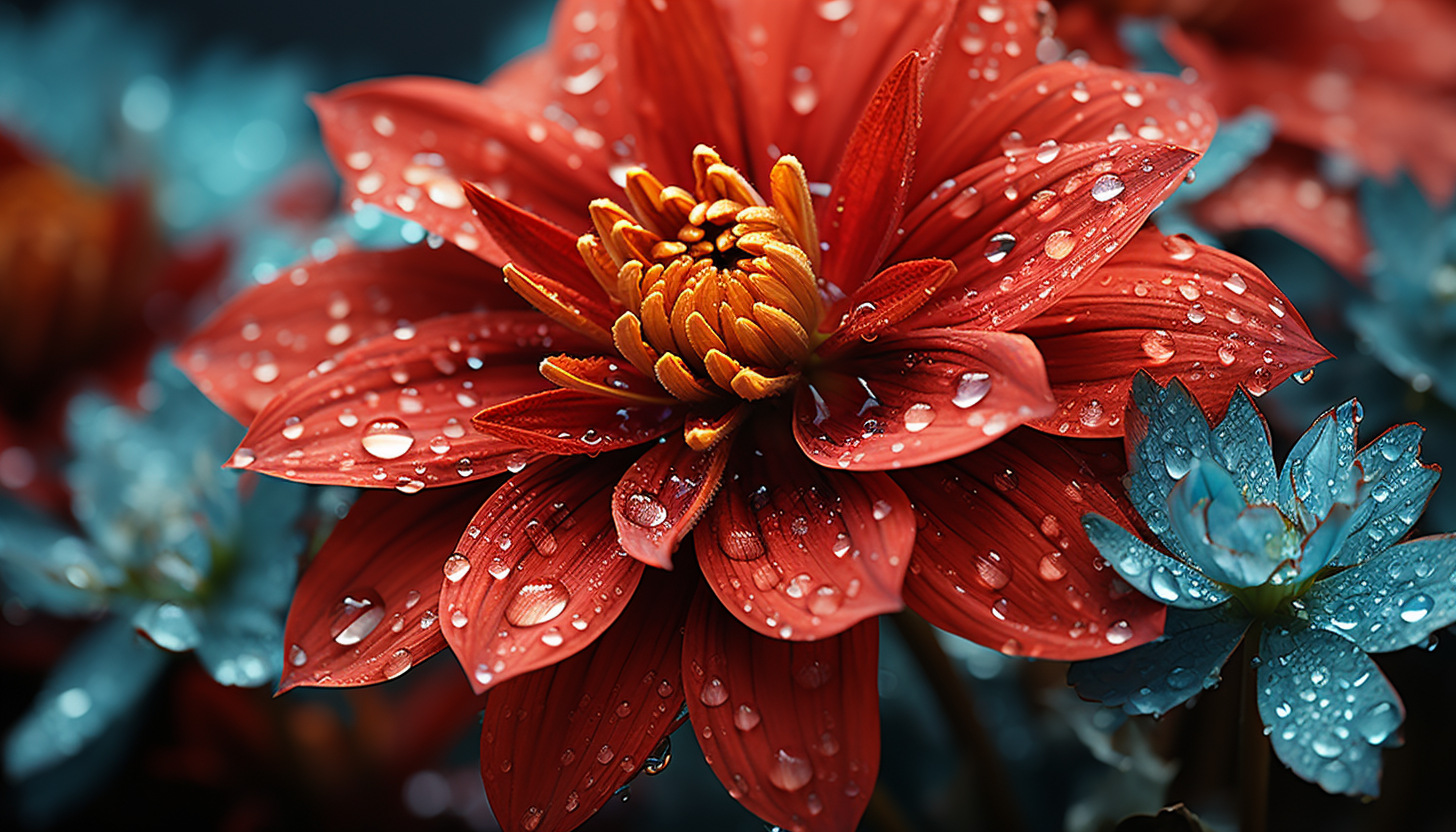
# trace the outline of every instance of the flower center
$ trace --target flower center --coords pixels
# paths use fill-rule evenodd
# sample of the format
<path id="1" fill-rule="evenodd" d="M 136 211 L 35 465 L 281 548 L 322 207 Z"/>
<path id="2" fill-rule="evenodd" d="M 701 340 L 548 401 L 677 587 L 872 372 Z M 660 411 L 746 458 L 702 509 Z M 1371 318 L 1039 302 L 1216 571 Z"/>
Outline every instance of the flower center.
<path id="1" fill-rule="evenodd" d="M 631 212 L 606 199 L 595 200 L 589 208 L 597 233 L 582 236 L 577 246 L 595 278 L 626 309 L 613 326 L 614 341 L 621 354 L 642 372 L 654 375 L 668 392 L 683 401 L 704 401 L 729 394 L 751 400 L 773 396 L 793 387 L 825 311 L 818 280 L 818 238 L 807 181 L 800 163 L 791 156 L 781 157 L 772 168 L 770 201 L 766 202 L 746 179 L 709 148 L 699 145 L 694 151 L 694 190 L 664 185 L 644 168 L 628 171 L 626 186 Z"/>

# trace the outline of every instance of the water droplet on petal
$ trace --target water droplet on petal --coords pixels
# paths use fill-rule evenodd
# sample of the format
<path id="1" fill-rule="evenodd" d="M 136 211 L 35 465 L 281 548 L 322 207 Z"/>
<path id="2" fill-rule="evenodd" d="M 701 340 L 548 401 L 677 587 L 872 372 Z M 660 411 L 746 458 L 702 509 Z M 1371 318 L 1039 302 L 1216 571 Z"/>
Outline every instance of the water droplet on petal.
<path id="1" fill-rule="evenodd" d="M 534 626 L 554 619 L 563 612 L 570 598 L 570 593 L 562 583 L 552 578 L 542 578 L 522 585 L 506 608 L 505 617 L 509 623 L 518 627 Z"/>
<path id="2" fill-rule="evenodd" d="M 457 583 L 469 572 L 471 565 L 470 560 L 458 552 L 446 559 L 443 569 L 444 577 L 452 583 Z"/>
<path id="3" fill-rule="evenodd" d="M 340 602 L 330 623 L 330 635 L 336 643 L 346 646 L 355 644 L 373 632 L 385 615 L 384 605 L 378 594 L 370 591 L 348 593 Z"/>
<path id="4" fill-rule="evenodd" d="M 365 451 L 379 459 L 396 459 L 408 452 L 416 439 L 401 420 L 381 419 L 370 423 L 365 430 L 360 442 Z"/>
<path id="5" fill-rule="evenodd" d="M 783 749 L 779 749 L 770 764 L 768 776 L 771 783 L 784 791 L 792 792 L 802 788 L 809 783 L 813 776 L 813 767 L 808 759 L 796 756 Z"/>
<path id="6" fill-rule="evenodd" d="M 1124 192 L 1125 186 L 1122 180 L 1115 174 L 1105 174 L 1094 181 L 1090 191 L 1093 199 L 1099 202 L 1106 202 L 1119 196 Z"/>

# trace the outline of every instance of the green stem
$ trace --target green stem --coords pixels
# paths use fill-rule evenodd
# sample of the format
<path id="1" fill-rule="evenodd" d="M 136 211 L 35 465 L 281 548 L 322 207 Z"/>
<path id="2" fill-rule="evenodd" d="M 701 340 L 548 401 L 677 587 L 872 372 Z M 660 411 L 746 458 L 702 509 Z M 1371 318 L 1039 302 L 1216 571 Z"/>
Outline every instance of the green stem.
<path id="1" fill-rule="evenodd" d="M 1239 832 L 1266 832 L 1268 816 L 1269 745 L 1258 710 L 1258 694 L 1257 671 L 1254 661 L 1257 656 L 1261 628 L 1257 624 L 1245 634 L 1240 664 L 1242 671 L 1242 697 L 1239 719 L 1238 778 L 1239 784 Z"/>
<path id="2" fill-rule="evenodd" d="M 916 660 L 936 697 L 958 743 L 970 756 L 982 800 L 992 827 L 1002 832 L 1018 832 L 1025 828 L 999 753 L 980 722 L 973 692 L 963 681 L 958 671 L 939 644 L 933 626 L 909 609 L 891 616 L 902 638 Z"/>

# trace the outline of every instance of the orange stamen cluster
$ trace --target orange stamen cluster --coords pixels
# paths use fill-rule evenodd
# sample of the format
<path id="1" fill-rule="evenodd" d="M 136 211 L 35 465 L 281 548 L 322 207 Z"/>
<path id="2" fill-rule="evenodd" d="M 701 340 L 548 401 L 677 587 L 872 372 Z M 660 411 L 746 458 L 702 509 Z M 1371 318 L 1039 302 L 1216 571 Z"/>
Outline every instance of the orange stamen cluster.
<path id="1" fill-rule="evenodd" d="M 798 160 L 781 156 L 770 173 L 771 202 L 767 204 L 747 180 L 709 148 L 701 145 L 694 150 L 694 192 L 663 184 L 645 169 L 628 172 L 626 189 L 632 212 L 607 199 L 594 200 L 589 209 L 597 232 L 580 237 L 577 247 L 599 284 L 627 310 L 615 321 L 611 335 L 621 355 L 642 373 L 654 376 L 667 392 L 681 401 L 702 402 L 728 394 L 753 401 L 789 390 L 798 379 L 798 366 L 808 355 L 824 309 L 817 278 L 819 243 L 807 181 Z"/>

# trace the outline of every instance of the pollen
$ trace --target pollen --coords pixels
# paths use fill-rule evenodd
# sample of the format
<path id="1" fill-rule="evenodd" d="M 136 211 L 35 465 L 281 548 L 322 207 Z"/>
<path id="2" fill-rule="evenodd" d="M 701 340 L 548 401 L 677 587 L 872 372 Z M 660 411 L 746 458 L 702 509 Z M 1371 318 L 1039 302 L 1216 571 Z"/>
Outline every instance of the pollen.
<path id="1" fill-rule="evenodd" d="M 612 337 L 621 355 L 641 372 L 653 376 L 677 399 L 694 402 L 729 396 L 750 400 L 766 398 L 793 388 L 825 311 L 818 278 L 819 242 L 808 185 L 802 166 L 793 156 L 781 156 L 770 173 L 770 199 L 766 202 L 742 174 L 724 162 L 714 150 L 700 144 L 694 151 L 694 190 L 664 184 L 644 168 L 628 171 L 626 185 L 630 211 L 607 199 L 594 200 L 589 209 L 596 232 L 579 238 L 578 249 L 594 277 L 625 310 L 613 325 Z"/>

